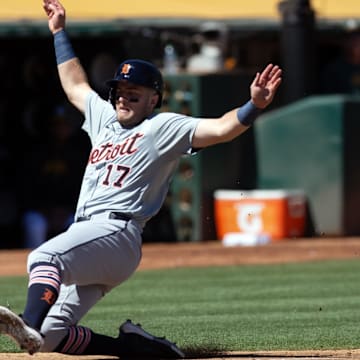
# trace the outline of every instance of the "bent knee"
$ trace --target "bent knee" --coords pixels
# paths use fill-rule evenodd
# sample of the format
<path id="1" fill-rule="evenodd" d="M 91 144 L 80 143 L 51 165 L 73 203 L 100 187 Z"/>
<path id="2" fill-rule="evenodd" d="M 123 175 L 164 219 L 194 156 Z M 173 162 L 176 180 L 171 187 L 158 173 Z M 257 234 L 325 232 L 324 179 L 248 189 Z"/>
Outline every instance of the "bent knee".
<path id="1" fill-rule="evenodd" d="M 39 248 L 30 252 L 27 259 L 27 270 L 30 274 L 30 270 L 34 264 L 41 263 L 45 263 L 52 264 L 59 268 L 61 268 L 57 257 L 53 254 L 42 252 L 40 248 Z"/>

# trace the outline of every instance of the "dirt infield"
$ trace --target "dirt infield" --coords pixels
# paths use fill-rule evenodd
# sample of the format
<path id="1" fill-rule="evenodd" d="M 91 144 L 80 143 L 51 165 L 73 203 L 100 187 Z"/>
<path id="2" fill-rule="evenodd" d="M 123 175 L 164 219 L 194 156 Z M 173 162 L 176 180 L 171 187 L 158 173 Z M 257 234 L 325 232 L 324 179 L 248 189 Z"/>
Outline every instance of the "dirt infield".
<path id="1" fill-rule="evenodd" d="M 156 244 L 145 244 L 143 247 L 143 257 L 141 262 L 140 269 L 146 269 L 169 268 L 193 266 L 216 266 L 246 264 L 265 264 L 310 261 L 329 259 L 337 259 L 360 258 L 360 238 L 340 238 L 328 239 L 301 239 L 285 241 L 278 241 L 263 246 L 235 247 L 224 247 L 221 243 L 216 241 L 196 243 Z M 26 274 L 26 258 L 28 254 L 28 250 L 12 250 L 6 251 L 4 250 L 0 252 L 0 275 L 21 275 Z"/>
<path id="2" fill-rule="evenodd" d="M 301 360 L 312 360 L 316 359 L 321 360 L 333 360 L 356 359 L 360 359 L 360 350 L 346 350 L 330 351 L 326 350 L 320 351 L 312 351 L 289 351 L 267 352 L 230 352 L 215 356 L 208 356 L 201 359 L 210 360 L 279 360 L 284 359 L 288 360 L 292 359 Z M 3 360 L 7 359 L 12 360 L 70 360 L 74 359 L 85 360 L 109 360 L 118 359 L 117 357 L 105 356 L 83 356 L 79 357 L 45 353 L 38 353 L 32 356 L 25 354 L 0 354 L 0 359 Z M 200 360 L 199 358 L 192 360 Z"/>
<path id="3" fill-rule="evenodd" d="M 313 261 L 329 259 L 355 259 L 360 257 L 360 238 L 338 238 L 330 239 L 321 238 L 317 239 L 300 239 L 274 242 L 263 246 L 249 247 L 225 247 L 219 242 L 163 244 L 145 244 L 143 248 L 143 258 L 139 270 L 163 268 L 211 266 L 217 266 L 247 264 L 263 264 Z M 360 349 L 356 350 L 342 350 L 336 351 L 332 350 L 314 351 L 310 350 L 297 352 L 292 351 L 266 352 L 235 352 L 219 354 L 215 356 L 206 356 L 207 359 L 219 360 L 223 359 L 266 360 L 293 359 L 302 360 L 315 358 L 328 360 L 343 359 L 360 359 Z M 29 251 L 23 250 L 0 251 L 0 275 L 22 275 L 26 273 L 26 258 Z M 0 360 L 30 359 L 39 360 L 51 359 L 60 360 L 74 359 L 77 357 L 54 354 L 36 354 L 32 356 L 25 354 L 0 354 Z M 94 356 L 84 356 L 80 359 L 89 360 L 96 360 L 115 359 L 114 357 Z"/>

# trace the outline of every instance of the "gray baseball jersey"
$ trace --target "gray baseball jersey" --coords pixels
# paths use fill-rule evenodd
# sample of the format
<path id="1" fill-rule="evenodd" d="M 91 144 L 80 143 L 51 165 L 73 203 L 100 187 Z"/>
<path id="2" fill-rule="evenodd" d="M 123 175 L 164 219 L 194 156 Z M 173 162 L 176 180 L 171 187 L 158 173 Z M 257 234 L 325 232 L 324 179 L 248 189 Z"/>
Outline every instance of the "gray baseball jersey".
<path id="1" fill-rule="evenodd" d="M 85 173 L 77 208 L 76 217 L 80 217 L 100 213 L 104 211 L 115 211 L 128 214 L 142 226 L 159 210 L 167 193 L 172 174 L 176 168 L 180 155 L 190 153 L 192 137 L 199 119 L 172 113 L 161 113 L 145 120 L 136 127 L 129 129 L 124 129 L 117 120 L 115 112 L 111 104 L 100 98 L 95 92 L 91 92 L 87 102 L 86 113 L 86 118 L 83 128 L 89 135 L 93 146 Z"/>

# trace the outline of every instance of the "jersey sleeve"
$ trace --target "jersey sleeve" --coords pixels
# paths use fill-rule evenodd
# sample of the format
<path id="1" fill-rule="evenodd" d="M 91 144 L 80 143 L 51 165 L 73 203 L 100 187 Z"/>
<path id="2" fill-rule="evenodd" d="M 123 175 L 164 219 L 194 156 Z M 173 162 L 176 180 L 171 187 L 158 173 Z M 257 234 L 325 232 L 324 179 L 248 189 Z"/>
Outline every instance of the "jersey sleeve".
<path id="1" fill-rule="evenodd" d="M 173 113 L 161 113 L 152 119 L 152 127 L 155 146 L 160 155 L 166 153 L 174 156 L 175 157 L 184 154 L 189 154 L 193 152 L 192 146 L 191 145 L 193 136 L 200 119 L 179 114 Z"/>
<path id="2" fill-rule="evenodd" d="M 102 128 L 116 121 L 116 113 L 112 105 L 108 102 L 103 99 L 95 92 L 91 91 L 88 96 L 86 100 L 85 116 L 85 120 L 82 126 L 82 129 L 87 132 L 89 136 L 92 143 Z"/>

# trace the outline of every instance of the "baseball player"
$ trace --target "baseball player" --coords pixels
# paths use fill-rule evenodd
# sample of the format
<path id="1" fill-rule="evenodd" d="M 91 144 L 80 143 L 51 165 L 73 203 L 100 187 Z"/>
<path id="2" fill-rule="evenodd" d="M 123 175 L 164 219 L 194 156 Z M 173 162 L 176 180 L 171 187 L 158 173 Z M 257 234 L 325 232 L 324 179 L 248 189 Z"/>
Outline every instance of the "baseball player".
<path id="1" fill-rule="evenodd" d="M 28 259 L 29 284 L 26 304 L 23 313 L 19 316 L 5 307 L 0 307 L 0 331 L 14 338 L 20 347 L 32 354 L 38 351 L 82 355 L 104 355 L 136 357 L 181 358 L 185 355 L 175 344 L 165 339 L 150 334 L 128 320 L 120 326 L 118 337 L 114 338 L 99 334 L 79 324 L 84 315 L 107 293 L 130 277 L 138 266 L 141 258 L 141 232 L 147 221 L 156 214 L 163 202 L 172 176 L 182 155 L 194 153 L 198 150 L 215 144 L 232 140 L 247 130 L 261 110 L 270 104 L 281 82 L 281 68 L 270 64 L 260 73 L 256 74 L 250 88 L 251 99 L 244 105 L 228 112 L 219 118 L 207 119 L 196 118 L 174 113 L 154 113 L 155 108 L 161 108 L 163 92 L 163 79 L 158 69 L 150 63 L 136 59 L 127 60 L 120 64 L 113 79 L 109 81 L 109 101 L 104 100 L 92 90 L 79 60 L 75 55 L 65 29 L 65 10 L 58 0 L 44 0 L 43 6 L 48 18 L 49 29 L 53 35 L 58 71 L 62 86 L 70 102 L 85 115 L 83 127 L 91 139 L 92 147 L 79 196 L 74 223 L 63 233 L 51 239 L 30 253 Z"/>

